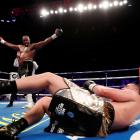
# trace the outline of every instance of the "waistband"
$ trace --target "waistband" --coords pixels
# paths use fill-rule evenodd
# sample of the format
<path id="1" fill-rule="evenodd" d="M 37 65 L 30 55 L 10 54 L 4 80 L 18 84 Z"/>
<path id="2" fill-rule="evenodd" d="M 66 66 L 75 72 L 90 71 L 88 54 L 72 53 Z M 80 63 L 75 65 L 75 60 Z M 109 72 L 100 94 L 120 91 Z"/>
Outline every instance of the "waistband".
<path id="1" fill-rule="evenodd" d="M 28 60 L 24 60 L 23 62 L 33 62 L 33 59 L 26 59 Z"/>

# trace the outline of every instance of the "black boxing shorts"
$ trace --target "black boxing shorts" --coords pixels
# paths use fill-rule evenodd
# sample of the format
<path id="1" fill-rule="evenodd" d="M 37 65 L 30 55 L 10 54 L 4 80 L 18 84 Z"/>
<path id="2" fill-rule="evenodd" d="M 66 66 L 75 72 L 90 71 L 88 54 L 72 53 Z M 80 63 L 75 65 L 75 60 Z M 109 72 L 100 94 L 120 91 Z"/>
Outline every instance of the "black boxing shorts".
<path id="1" fill-rule="evenodd" d="M 50 124 L 47 128 L 46 131 L 57 133 L 62 133 L 70 135 L 87 136 L 96 136 L 98 133 L 102 124 L 102 114 L 91 109 L 70 99 L 63 97 L 59 95 L 55 95 L 52 99 L 51 103 L 49 107 L 49 111 L 51 112 L 50 120 Z"/>
<path id="2" fill-rule="evenodd" d="M 24 61 L 20 66 L 19 64 L 18 71 L 20 77 L 25 76 L 25 77 L 28 76 L 32 75 L 33 69 L 33 61 L 32 60 L 28 60 Z"/>
<path id="3" fill-rule="evenodd" d="M 50 121 L 50 125 L 44 130 L 51 132 L 60 133 L 64 133 L 69 135 L 88 136 L 99 136 L 104 137 L 108 135 L 111 131 L 111 127 L 114 120 L 114 109 L 112 105 L 108 102 L 103 100 L 105 99 L 100 97 L 99 97 L 95 95 L 97 94 L 92 94 L 87 90 L 85 90 L 80 87 L 69 80 L 65 78 L 64 77 L 64 81 L 68 86 L 68 88 L 59 90 L 53 98 L 49 108 L 50 113 L 51 111 Z"/>

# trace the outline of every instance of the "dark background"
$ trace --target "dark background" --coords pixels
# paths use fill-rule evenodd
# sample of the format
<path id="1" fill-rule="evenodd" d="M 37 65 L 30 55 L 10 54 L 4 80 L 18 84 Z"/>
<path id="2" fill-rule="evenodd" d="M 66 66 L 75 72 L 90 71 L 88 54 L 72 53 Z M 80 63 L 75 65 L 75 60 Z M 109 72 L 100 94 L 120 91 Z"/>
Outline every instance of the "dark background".
<path id="1" fill-rule="evenodd" d="M 12 0 L 9 4 L 9 0 L 5 0 L 0 6 L 0 17 L 1 19 L 9 17 L 9 13 L 13 8 L 22 7 L 30 9 L 31 11 L 20 15 L 16 17 L 16 23 L 0 23 L 0 35 L 6 40 L 13 43 L 17 44 L 21 44 L 21 39 L 23 35 L 27 34 L 31 37 L 31 42 L 37 42 L 46 38 L 54 33 L 55 28 L 61 27 L 64 31 L 63 35 L 52 42 L 52 43 L 41 49 L 37 53 L 35 59 L 39 65 L 39 69 L 36 71 L 39 73 L 47 71 L 56 72 L 62 72 L 98 70 L 113 69 L 132 68 L 139 67 L 140 59 L 139 51 L 140 41 L 140 37 L 139 33 L 140 29 L 140 16 L 138 0 L 136 1 L 130 1 L 131 6 L 125 6 L 112 9 L 105 11 L 97 10 L 93 12 L 87 12 L 80 14 L 76 13 L 71 14 L 69 13 L 62 15 L 54 15 L 47 18 L 40 18 L 37 12 L 31 7 L 47 2 L 42 0 Z M 17 70 L 13 66 L 13 62 L 16 55 L 15 51 L 0 44 L 0 71 L 9 72 Z M 50 0 L 46 1 L 50 3 Z"/>

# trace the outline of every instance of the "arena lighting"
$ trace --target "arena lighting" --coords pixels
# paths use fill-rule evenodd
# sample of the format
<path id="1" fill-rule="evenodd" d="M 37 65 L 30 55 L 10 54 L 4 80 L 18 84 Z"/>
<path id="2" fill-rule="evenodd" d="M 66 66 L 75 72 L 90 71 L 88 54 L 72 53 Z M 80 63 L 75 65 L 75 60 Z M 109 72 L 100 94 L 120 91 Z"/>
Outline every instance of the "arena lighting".
<path id="1" fill-rule="evenodd" d="M 46 8 L 42 8 L 43 9 L 39 11 L 39 16 L 42 18 L 51 16 L 56 15 L 62 15 L 68 13 L 72 13 L 70 14 L 76 13 L 83 14 L 81 13 L 90 12 L 100 9 L 98 10 L 108 10 L 114 8 L 121 7 L 125 5 L 130 6 L 132 6 L 128 0 L 85 0 L 81 0 L 81 3 L 78 3 L 77 1 L 73 0 L 58 0 L 60 1 L 56 1 L 48 3 L 47 4 L 47 9 L 44 4 L 44 6 L 42 6 Z M 24 8 L 19 7 L 21 8 L 18 7 L 11 10 L 10 15 L 11 17 L 15 17 L 13 18 L 15 19 L 7 17 L 3 18 L 0 19 L 0 23 L 4 24 L 4 23 L 8 24 L 17 22 L 16 21 L 16 18 L 19 16 L 23 16 L 28 14 L 28 13 L 32 15 L 32 14 L 36 13 L 36 10 L 38 13 L 38 7 L 42 7 L 39 5 L 34 6 L 29 8 L 22 7 Z"/>
<path id="2" fill-rule="evenodd" d="M 45 17 L 49 15 L 50 13 L 44 8 L 42 9 L 41 9 L 40 13 L 40 17 Z"/>
<path id="3" fill-rule="evenodd" d="M 41 12 L 40 13 L 40 17 L 46 17 L 50 15 L 57 14 L 63 14 L 68 12 L 70 13 L 74 12 L 81 13 L 89 11 L 93 11 L 97 9 L 101 9 L 105 10 L 121 6 L 125 5 L 129 2 L 126 0 L 100 0 L 98 3 L 93 1 L 94 2 L 86 3 L 85 2 L 76 4 L 76 6 L 64 7 L 62 6 L 56 9 L 47 10 L 47 13 L 45 14 Z"/>
<path id="4" fill-rule="evenodd" d="M 0 19 L 0 23 L 15 23 L 16 22 L 16 18 L 12 18 L 14 17 L 10 18 L 6 18 Z"/>

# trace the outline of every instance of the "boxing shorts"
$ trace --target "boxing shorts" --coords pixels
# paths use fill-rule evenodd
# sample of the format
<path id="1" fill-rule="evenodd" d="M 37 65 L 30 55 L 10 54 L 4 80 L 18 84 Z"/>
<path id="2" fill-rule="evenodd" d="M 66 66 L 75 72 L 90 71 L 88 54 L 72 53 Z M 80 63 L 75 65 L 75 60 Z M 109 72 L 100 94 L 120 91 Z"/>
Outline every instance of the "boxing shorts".
<path id="1" fill-rule="evenodd" d="M 18 72 L 20 77 L 25 76 L 25 77 L 28 76 L 32 75 L 33 71 L 33 61 L 31 60 L 27 60 L 25 61 L 21 64 L 20 64 L 18 68 Z"/>
<path id="2" fill-rule="evenodd" d="M 69 88 L 58 91 L 53 97 L 49 107 L 49 111 L 51 112 L 50 120 L 50 124 L 45 130 L 50 132 L 57 133 L 62 133 L 70 135 L 87 136 L 87 137 L 96 136 L 101 136 L 103 137 L 110 133 L 110 129 L 114 119 L 114 111 L 112 105 L 109 103 L 104 101 L 102 98 L 98 97 L 94 94 L 92 94 L 88 91 L 81 88 L 67 79 L 64 79 Z"/>

